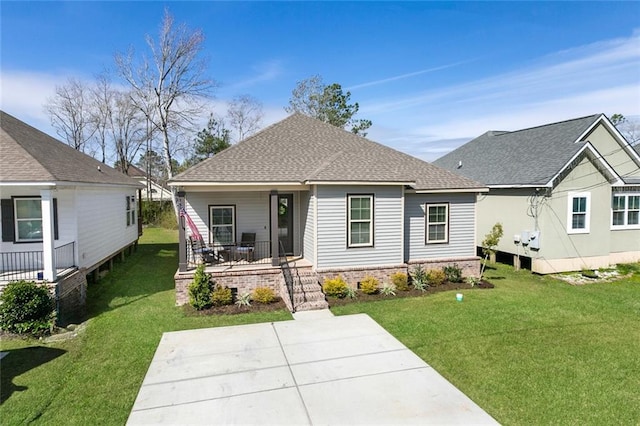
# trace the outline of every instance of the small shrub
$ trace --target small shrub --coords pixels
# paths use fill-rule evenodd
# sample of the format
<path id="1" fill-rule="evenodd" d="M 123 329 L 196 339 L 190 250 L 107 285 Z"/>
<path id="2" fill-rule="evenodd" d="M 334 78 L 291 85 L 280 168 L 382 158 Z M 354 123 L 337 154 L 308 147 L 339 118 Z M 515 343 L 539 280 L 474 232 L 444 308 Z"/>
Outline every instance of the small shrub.
<path id="1" fill-rule="evenodd" d="M 374 294 L 378 292 L 379 285 L 379 281 L 374 277 L 370 276 L 366 276 L 361 282 L 360 280 L 360 290 L 365 294 Z"/>
<path id="2" fill-rule="evenodd" d="M 347 288 L 347 292 L 346 297 L 350 299 L 356 299 L 357 297 L 357 290 L 352 287 L 348 286 Z"/>
<path id="3" fill-rule="evenodd" d="M 252 296 L 253 300 L 259 303 L 266 304 L 272 303 L 275 299 L 275 293 L 271 288 L 267 287 L 259 287 L 254 290 Z"/>
<path id="4" fill-rule="evenodd" d="M 414 287 L 415 288 L 423 292 L 427 290 L 428 286 L 428 279 L 426 271 L 419 265 L 415 266 L 410 272 L 411 281 Z"/>
<path id="5" fill-rule="evenodd" d="M 459 283 L 463 281 L 461 268 L 459 268 L 457 264 L 452 265 L 443 267 L 443 271 L 445 275 L 447 281 L 451 282 L 452 283 Z"/>
<path id="6" fill-rule="evenodd" d="M 385 296 L 395 296 L 396 294 L 395 290 L 396 290 L 395 286 L 392 284 L 388 284 L 386 282 L 380 290 L 381 294 L 383 294 Z"/>
<path id="7" fill-rule="evenodd" d="M 238 307 L 247 306 L 251 306 L 251 294 L 249 293 L 244 293 L 238 297 L 235 303 Z"/>
<path id="8" fill-rule="evenodd" d="M 403 291 L 408 291 L 409 289 L 408 281 L 408 277 L 406 273 L 401 272 L 397 272 L 391 275 L 391 277 L 392 284 L 393 284 L 396 290 Z"/>
<path id="9" fill-rule="evenodd" d="M 439 286 L 443 284 L 445 282 L 446 278 L 445 274 L 442 270 L 436 269 L 432 269 L 427 272 L 427 278 L 429 285 L 434 286 Z"/>
<path id="10" fill-rule="evenodd" d="M 469 284 L 473 287 L 474 287 L 479 284 L 481 280 L 480 277 L 470 276 L 466 278 L 466 280 L 468 284 Z"/>
<path id="11" fill-rule="evenodd" d="M 205 309 L 211 306 L 213 302 L 212 299 L 212 292 L 214 285 L 209 274 L 206 273 L 204 264 L 200 264 L 196 269 L 193 282 L 188 286 L 189 299 L 189 303 L 197 310 Z"/>
<path id="12" fill-rule="evenodd" d="M 619 273 L 623 275 L 632 274 L 640 274 L 640 263 L 631 263 L 627 264 L 618 264 L 616 267 Z"/>
<path id="13" fill-rule="evenodd" d="M 15 281 L 8 284 L 0 297 L 0 328 L 13 333 L 39 335 L 45 334 L 53 327 L 55 316 L 53 299 L 49 291 L 45 285 L 39 285 L 31 281 Z"/>
<path id="14" fill-rule="evenodd" d="M 231 305 L 233 301 L 233 296 L 232 291 L 229 287 L 223 286 L 216 286 L 211 295 L 211 299 L 214 306 L 218 306 Z"/>
<path id="15" fill-rule="evenodd" d="M 343 298 L 347 296 L 348 290 L 347 291 L 348 285 L 340 275 L 332 279 L 325 279 L 323 285 L 323 290 L 326 295 L 334 297 Z"/>

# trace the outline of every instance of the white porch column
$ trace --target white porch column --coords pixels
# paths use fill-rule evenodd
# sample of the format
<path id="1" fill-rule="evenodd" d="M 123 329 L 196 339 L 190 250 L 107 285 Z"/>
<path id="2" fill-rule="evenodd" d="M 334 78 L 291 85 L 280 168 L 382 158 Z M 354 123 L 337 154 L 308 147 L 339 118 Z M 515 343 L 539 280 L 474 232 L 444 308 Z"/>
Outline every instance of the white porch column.
<path id="1" fill-rule="evenodd" d="M 43 278 L 50 282 L 54 282 L 57 277 L 57 273 L 55 265 L 54 228 L 53 197 L 53 191 L 50 189 L 43 189 L 40 191 L 41 199 L 42 221 L 43 251 Z"/>

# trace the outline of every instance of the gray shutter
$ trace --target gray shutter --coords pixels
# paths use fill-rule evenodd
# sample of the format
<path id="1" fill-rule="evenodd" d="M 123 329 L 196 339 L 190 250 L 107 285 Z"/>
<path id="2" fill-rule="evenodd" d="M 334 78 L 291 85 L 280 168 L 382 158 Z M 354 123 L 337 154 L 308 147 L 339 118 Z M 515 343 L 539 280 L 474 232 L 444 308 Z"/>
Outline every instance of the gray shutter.
<path id="1" fill-rule="evenodd" d="M 54 230 L 54 240 L 58 240 L 59 238 L 58 225 L 58 217 L 57 202 L 57 198 L 53 198 L 53 210 Z"/>
<path id="2" fill-rule="evenodd" d="M 14 216 L 13 203 L 12 199 L 2 199 L 0 202 L 1 209 L 2 237 L 2 242 L 14 242 L 15 238 L 14 220 Z"/>

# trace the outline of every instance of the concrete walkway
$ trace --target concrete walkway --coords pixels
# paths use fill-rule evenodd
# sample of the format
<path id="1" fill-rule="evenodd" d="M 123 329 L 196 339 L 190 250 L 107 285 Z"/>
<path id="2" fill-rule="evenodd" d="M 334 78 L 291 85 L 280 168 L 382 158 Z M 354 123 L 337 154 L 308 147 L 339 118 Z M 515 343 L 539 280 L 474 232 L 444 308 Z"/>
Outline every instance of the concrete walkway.
<path id="1" fill-rule="evenodd" d="M 157 349 L 128 420 L 128 424 L 356 424 L 496 424 L 495 420 L 368 316 L 363 314 L 335 317 L 325 311 L 296 314 L 296 320 L 288 321 L 165 333 Z"/>

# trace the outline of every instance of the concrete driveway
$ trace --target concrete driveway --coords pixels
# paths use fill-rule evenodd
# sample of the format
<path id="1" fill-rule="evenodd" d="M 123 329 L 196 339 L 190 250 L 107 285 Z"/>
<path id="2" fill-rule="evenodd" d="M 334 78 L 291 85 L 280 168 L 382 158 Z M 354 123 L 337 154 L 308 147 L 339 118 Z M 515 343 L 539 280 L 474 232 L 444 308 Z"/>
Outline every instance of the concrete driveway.
<path id="1" fill-rule="evenodd" d="M 128 424 L 357 424 L 497 424 L 494 419 L 369 317 L 364 314 L 334 317 L 328 311 L 295 313 L 297 320 L 165 333 L 160 342 L 128 419 Z"/>

